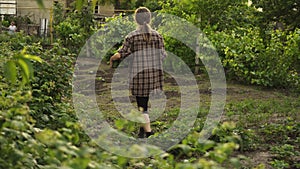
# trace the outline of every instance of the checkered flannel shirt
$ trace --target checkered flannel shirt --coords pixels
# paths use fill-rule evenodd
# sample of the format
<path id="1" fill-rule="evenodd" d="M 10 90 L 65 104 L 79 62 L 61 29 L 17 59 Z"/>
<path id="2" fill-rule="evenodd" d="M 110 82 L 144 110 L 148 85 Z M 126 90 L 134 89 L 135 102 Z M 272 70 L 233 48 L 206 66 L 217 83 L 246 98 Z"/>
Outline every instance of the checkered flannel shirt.
<path id="1" fill-rule="evenodd" d="M 118 51 L 122 57 L 120 58 L 131 57 L 131 63 L 129 79 L 129 84 L 131 91 L 132 95 L 137 96 L 147 97 L 153 91 L 158 90 L 163 90 L 163 70 L 162 61 L 166 56 L 166 52 L 164 46 L 164 42 L 162 37 L 156 30 L 151 30 L 150 37 L 148 41 L 144 39 L 145 34 L 137 29 L 127 35 L 124 42 L 122 46 Z"/>

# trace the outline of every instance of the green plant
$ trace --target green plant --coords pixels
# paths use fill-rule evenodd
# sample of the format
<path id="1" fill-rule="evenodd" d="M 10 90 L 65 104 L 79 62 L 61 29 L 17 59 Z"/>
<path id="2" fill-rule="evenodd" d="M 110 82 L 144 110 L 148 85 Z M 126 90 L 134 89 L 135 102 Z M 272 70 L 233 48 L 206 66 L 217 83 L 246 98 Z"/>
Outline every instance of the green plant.
<path id="1" fill-rule="evenodd" d="M 36 61 L 40 63 L 42 63 L 42 59 L 40 57 L 28 54 L 26 54 L 26 48 L 20 52 L 13 55 L 11 59 L 10 59 L 5 63 L 4 64 L 4 74 L 7 80 L 11 81 L 12 84 L 15 84 L 17 82 L 18 74 L 17 68 L 19 68 L 21 70 L 20 72 L 22 80 L 22 84 L 24 85 L 30 81 L 33 77 L 34 71 L 31 61 Z"/>
<path id="2" fill-rule="evenodd" d="M 287 35 L 285 32 L 277 31 L 270 31 L 270 41 L 264 42 L 260 34 L 260 30 L 257 28 L 237 28 L 228 32 L 223 31 L 223 32 L 214 33 L 211 28 L 204 32 L 206 32 L 216 46 L 220 54 L 224 66 L 227 72 L 228 77 L 245 83 L 273 87 L 282 87 L 289 88 L 298 86 L 299 82 L 299 77 L 297 76 L 298 58 L 299 54 L 298 43 L 298 31 L 296 31 Z"/>
<path id="3" fill-rule="evenodd" d="M 63 6 L 64 5 L 59 2 L 58 2 L 54 4 L 53 13 L 53 25 L 55 26 L 64 21 L 65 17 L 65 12 Z"/>
<path id="4" fill-rule="evenodd" d="M 299 124 L 300 126 L 299 122 L 295 121 L 295 119 L 288 117 L 287 120 L 281 123 L 274 124 L 262 125 L 259 131 L 261 132 L 261 134 L 265 135 L 265 141 L 271 143 L 290 144 L 295 144 L 294 141 L 295 140 L 297 139 L 297 135 L 299 135 L 300 131 Z"/>
<path id="5" fill-rule="evenodd" d="M 266 25 L 267 24 L 274 22 L 281 23 L 284 30 L 285 29 L 292 29 L 299 28 L 299 19 L 297 16 L 297 12 L 295 12 L 291 9 L 297 8 L 299 7 L 295 0 L 279 0 L 275 2 L 271 1 L 253 0 L 253 5 L 254 7 L 263 9 L 264 12 L 259 13 L 258 17 L 260 22 L 261 22 L 262 27 Z M 283 12 L 278 12 L 279 10 Z"/>
<path id="6" fill-rule="evenodd" d="M 38 154 L 35 149 L 39 147 L 39 145 L 36 141 L 32 135 L 34 130 L 34 121 L 28 112 L 29 107 L 26 104 L 31 97 L 30 91 L 11 91 L 9 85 L 1 81 L 0 86 L 2 90 L 0 98 L 1 105 L 0 108 L 0 138 L 1 142 L 0 149 L 0 168 L 18 168 L 25 167 L 30 168 L 36 166 L 35 159 Z"/>
<path id="7" fill-rule="evenodd" d="M 1 23 L 3 27 L 9 27 L 10 23 L 8 22 L 10 21 L 5 20 L 1 21 L 3 23 Z"/>
<path id="8" fill-rule="evenodd" d="M 226 168 L 237 168 L 241 166 L 240 161 L 245 157 L 241 156 L 233 157 L 232 153 L 239 148 L 238 143 L 240 139 L 238 135 L 234 132 L 235 128 L 235 124 L 231 122 L 224 122 L 213 130 L 212 135 L 209 140 L 203 142 L 199 142 L 198 138 L 201 137 L 199 132 L 192 132 L 183 140 L 181 144 L 173 146 L 170 152 L 172 154 L 177 158 L 174 158 L 182 162 L 177 163 L 175 168 L 191 167 L 192 168 L 198 167 L 201 168 L 209 168 L 213 166 L 218 168 L 222 168 L 222 166 L 226 166 Z M 195 159 L 190 157 L 196 157 Z M 190 160 L 184 160 L 188 158 Z"/>
<path id="9" fill-rule="evenodd" d="M 176 56 L 177 56 L 183 60 L 185 64 L 192 68 L 195 66 L 195 59 L 196 53 L 189 47 L 185 44 L 174 38 L 168 36 L 164 36 L 165 46 L 166 51 L 170 52 Z M 166 64 L 169 66 L 167 67 L 171 67 L 175 70 L 173 71 L 180 71 L 186 65 L 182 65 L 182 62 L 168 62 L 169 59 L 167 57 L 166 60 L 164 64 Z M 180 72 L 176 72 L 174 73 L 178 73 Z"/>
<path id="10" fill-rule="evenodd" d="M 32 84 L 32 95 L 35 97 L 30 101 L 31 111 L 31 115 L 38 121 L 37 125 L 44 128 L 45 127 L 53 129 L 58 129 L 66 125 L 67 121 L 74 121 L 76 120 L 74 111 L 71 104 L 70 105 L 69 99 L 71 96 L 71 83 L 73 72 L 73 64 L 75 60 L 75 56 L 71 53 L 66 48 L 62 48 L 57 44 L 53 44 L 52 49 L 48 50 L 43 49 L 39 46 L 33 45 L 28 47 L 29 51 L 38 55 L 45 61 L 43 65 L 35 64 L 35 77 L 31 84 Z M 59 121 L 55 121 L 58 117 Z"/>
<path id="11" fill-rule="evenodd" d="M 65 90 L 71 92 L 70 81 L 72 74 L 72 70 L 73 60 L 63 55 L 65 51 L 57 45 L 50 51 L 43 49 L 39 44 L 33 43 L 23 44 L 26 50 L 21 51 L 12 49 L 9 41 L 2 43 L 0 53 L 1 67 L 4 65 L 11 75 L 4 79 L 5 69 L 0 69 L 0 143 L 0 168 L 60 168 L 64 167 L 75 168 L 103 168 L 105 161 L 101 164 L 95 161 L 100 161 L 92 145 L 88 145 L 88 140 L 74 117 L 73 108 L 69 101 L 70 97 Z M 16 85 L 19 81 L 18 74 L 23 74 L 28 81 L 27 85 Z M 55 70 L 59 71 L 48 80 L 46 76 L 50 75 L 45 71 L 39 72 L 47 65 L 47 71 L 52 72 Z M 51 110 L 50 120 L 46 120 L 46 110 Z M 44 91 L 46 84 L 50 84 L 50 92 Z M 70 72 L 70 77 L 65 74 L 59 74 L 63 71 Z M 33 62 L 31 60 L 41 61 L 43 57 L 43 63 Z M 29 79 L 27 75 L 32 75 L 35 74 L 34 78 Z M 16 69 L 20 69 L 19 73 L 12 73 Z M 57 87 L 50 82 L 57 82 Z M 8 82 L 13 79 L 14 83 Z M 36 85 L 41 83 L 41 87 Z M 19 42 L 22 42 L 22 37 Z"/>
<path id="12" fill-rule="evenodd" d="M 93 19 L 93 17 L 92 10 L 87 6 L 83 6 L 85 7 L 77 11 L 72 13 L 68 13 L 64 14 L 65 18 L 63 19 L 58 14 L 62 12 L 58 4 L 55 10 L 57 14 L 57 15 L 54 16 L 57 18 L 54 18 L 55 22 L 54 29 L 56 36 L 56 41 L 60 43 L 65 47 L 69 49 L 72 53 L 74 53 L 78 54 L 88 38 L 95 32 L 95 23 Z"/>
<path id="13" fill-rule="evenodd" d="M 289 144 L 285 144 L 281 146 L 277 146 L 271 147 L 271 152 L 272 152 L 277 155 L 275 156 L 279 159 L 281 159 L 287 161 L 294 161 L 293 158 L 298 156 L 299 155 L 300 155 L 298 151 L 295 150 L 295 146 Z"/>
<path id="14" fill-rule="evenodd" d="M 283 169 L 288 168 L 291 166 L 289 164 L 282 160 L 276 160 L 276 159 L 270 162 L 270 163 L 274 168 L 279 169 Z"/>

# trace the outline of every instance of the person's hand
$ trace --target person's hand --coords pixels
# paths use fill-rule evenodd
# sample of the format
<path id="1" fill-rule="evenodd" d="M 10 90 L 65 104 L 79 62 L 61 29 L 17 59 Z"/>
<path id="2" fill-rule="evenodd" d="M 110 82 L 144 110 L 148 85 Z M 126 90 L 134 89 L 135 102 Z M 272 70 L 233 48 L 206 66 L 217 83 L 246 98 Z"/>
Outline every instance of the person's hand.
<path id="1" fill-rule="evenodd" d="M 119 55 L 121 54 L 118 53 L 114 54 L 112 57 L 111 55 L 110 62 L 110 68 L 114 67 L 113 66 L 113 61 L 118 60 L 122 57 Z"/>

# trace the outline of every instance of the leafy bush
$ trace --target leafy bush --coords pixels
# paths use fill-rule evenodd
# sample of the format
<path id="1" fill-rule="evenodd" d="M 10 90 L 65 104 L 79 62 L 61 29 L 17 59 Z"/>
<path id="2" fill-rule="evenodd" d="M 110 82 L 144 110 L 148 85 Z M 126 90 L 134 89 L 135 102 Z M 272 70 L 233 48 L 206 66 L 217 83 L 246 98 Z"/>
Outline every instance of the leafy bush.
<path id="1" fill-rule="evenodd" d="M 36 63 L 33 64 L 34 68 L 34 79 L 31 80 L 31 84 L 32 98 L 28 104 L 30 107 L 30 114 L 36 122 L 36 127 L 43 128 L 47 128 L 55 130 L 60 130 L 65 127 L 72 127 L 68 123 L 75 123 L 76 121 L 75 113 L 72 106 L 70 101 L 72 89 L 71 82 L 73 75 L 73 66 L 76 58 L 75 55 L 65 48 L 61 48 L 58 44 L 53 44 L 53 48 L 45 50 L 40 44 L 32 44 L 27 46 L 26 45 L 27 52 L 34 55 L 40 56 L 44 61 L 42 64 Z M 78 137 L 84 137 L 83 131 L 78 135 L 73 136 L 78 138 L 73 142 L 76 143 L 79 141 Z"/>
<path id="2" fill-rule="evenodd" d="M 0 85 L 1 89 L 1 93 L 0 100 L 1 98 L 0 117 L 0 138 L 1 142 L 0 149 L 0 168 L 20 168 L 24 167 L 29 168 L 33 167 L 35 164 L 34 160 L 37 154 L 36 150 L 35 150 L 38 146 L 35 139 L 32 136 L 34 129 L 33 125 L 34 121 L 28 112 L 29 107 L 26 105 L 27 101 L 32 97 L 29 91 L 9 91 L 10 86 L 2 82 L 1 80 Z"/>
<path id="3" fill-rule="evenodd" d="M 73 60 L 64 55 L 64 51 L 59 46 L 55 46 L 51 51 L 45 51 L 38 43 L 21 44 L 26 48 L 28 53 L 41 56 L 45 62 L 41 64 L 36 63 L 26 60 L 31 64 L 26 64 L 28 69 L 21 69 L 20 73 L 25 72 L 34 67 L 35 72 L 35 79 L 28 79 L 33 86 L 25 85 L 19 85 L 19 78 L 15 78 L 15 83 L 9 83 L 8 78 L 4 78 L 4 74 L 3 69 L 0 69 L 0 86 L 1 90 L 0 95 L 0 139 L 1 143 L 0 148 L 0 168 L 59 168 L 63 167 L 80 168 L 85 168 L 92 163 L 96 163 L 89 168 L 98 167 L 102 166 L 93 161 L 91 155 L 95 151 L 87 145 L 83 145 L 84 136 L 83 132 L 76 121 L 75 115 L 69 100 L 71 95 L 67 95 L 71 88 L 70 80 L 72 76 L 72 66 Z M 5 42 L 1 48 L 0 52 L 1 68 L 16 59 L 27 59 L 26 54 L 10 48 L 10 42 Z M 23 40 L 20 35 L 20 42 L 27 38 L 25 37 Z M 51 110 L 52 115 L 46 111 Z M 48 115 L 50 120 L 46 120 Z M 19 77 L 16 72 L 15 76 Z M 74 145 L 81 145 L 77 147 Z"/>
<path id="4" fill-rule="evenodd" d="M 1 92 L 0 99 L 1 104 L 0 109 L 0 139 L 1 143 L 0 148 L 0 168 L 13 168 L 17 169 L 26 168 L 60 168 L 64 167 L 81 169 L 86 168 L 101 168 L 101 164 L 95 161 L 99 161 L 94 149 L 89 145 L 85 144 L 77 147 L 75 146 L 76 140 L 73 138 L 79 133 L 72 127 L 75 123 L 68 122 L 68 128 L 60 128 L 60 131 L 39 128 L 36 126 L 36 122 L 30 114 L 30 108 L 28 105 L 32 98 L 30 90 L 17 91 L 13 91 L 12 88 L 2 81 L 0 83 Z"/>
<path id="5" fill-rule="evenodd" d="M 6 50 L 7 52 L 13 50 L 17 51 L 20 50 L 24 49 L 24 47 L 28 44 L 32 43 L 37 42 L 37 38 L 36 40 L 35 38 L 30 36 L 24 35 L 24 33 L 20 32 L 16 32 L 15 34 L 11 35 L 5 34 L 7 33 L 1 34 L 0 35 L 0 40 L 2 45 L 0 47 L 1 51 L 0 51 L 2 55 L 10 57 L 12 56 L 11 53 L 9 53 L 3 52 Z"/>
<path id="6" fill-rule="evenodd" d="M 30 109 L 31 107 L 30 113 L 38 123 L 37 126 L 42 128 L 46 127 L 54 129 L 57 129 L 65 126 L 67 121 L 73 119 L 75 122 L 75 114 L 72 110 L 72 106 L 68 100 L 71 98 L 71 83 L 73 72 L 73 64 L 76 58 L 69 50 L 62 48 L 57 44 L 54 44 L 52 49 L 46 51 L 39 43 L 35 43 L 32 39 L 26 36 L 22 37 L 21 34 L 16 34 L 16 37 L 13 37 L 11 41 L 4 42 L 0 52 L 3 65 L 5 75 L 7 80 L 12 80 L 13 83 L 18 82 L 17 80 L 22 77 L 23 81 L 23 85 L 30 81 L 32 94 L 33 97 L 29 103 Z M 60 117 L 59 123 L 55 120 Z M 23 50 L 19 52 L 20 48 L 24 48 Z M 5 37 L 9 35 L 1 35 Z M 44 63 L 40 63 L 42 59 Z"/>
<path id="7" fill-rule="evenodd" d="M 2 26 L 5 27 L 9 27 L 10 23 L 8 22 L 10 21 L 5 20 L 1 21 Z"/>
<path id="8" fill-rule="evenodd" d="M 165 36 L 164 35 L 165 47 L 166 51 L 170 52 L 176 56 L 177 56 L 183 60 L 190 68 L 193 68 L 195 65 L 195 59 L 196 53 L 190 48 L 183 43 L 176 39 L 171 37 Z M 179 67 L 183 66 L 179 64 L 172 62 L 174 65 L 171 66 L 175 69 L 173 70 L 183 70 Z"/>
<path id="9" fill-rule="evenodd" d="M 299 80 L 297 69 L 299 65 L 299 31 L 297 31 L 287 34 L 285 32 L 275 31 L 270 32 L 270 40 L 265 43 L 261 37 L 259 29 L 255 28 L 240 28 L 226 32 L 219 32 L 215 33 L 212 29 L 207 29 L 206 32 L 218 49 L 224 66 L 227 71 L 228 77 L 245 83 L 265 86 L 278 87 L 284 87 L 286 88 L 298 86 Z"/>
<path id="10" fill-rule="evenodd" d="M 59 14 L 63 14 L 62 7 L 61 9 L 59 5 L 56 5 L 55 12 L 56 14 L 54 20 L 56 20 L 54 27 L 54 29 L 56 36 L 56 41 L 60 43 L 63 46 L 67 48 L 73 53 L 79 53 L 80 49 L 82 48 L 86 41 L 94 32 L 95 27 L 95 23 L 93 19 L 92 10 L 91 10 L 87 7 L 82 8 L 80 11 L 69 12 L 69 13 L 64 14 L 64 18 L 63 20 Z"/>
<path id="11" fill-rule="evenodd" d="M 263 31 L 259 25 L 259 11 L 253 6 L 247 5 L 245 1 L 240 1 L 236 2 L 230 1 L 225 1 L 220 3 L 198 0 L 194 1 L 187 0 L 175 2 L 167 0 L 163 5 L 162 12 L 167 12 L 181 17 L 193 23 L 204 30 L 206 34 L 216 47 L 220 55 L 228 77 L 244 83 L 271 87 L 298 88 L 299 91 L 299 51 L 299 28 L 292 32 L 276 31 L 272 29 Z M 189 66 L 193 62 L 188 62 L 186 58 L 194 58 L 190 55 L 190 51 L 174 41 L 167 39 L 167 45 L 172 51 L 174 46 L 177 52 L 184 53 L 183 57 Z M 208 10 L 212 8 L 215 10 Z"/>

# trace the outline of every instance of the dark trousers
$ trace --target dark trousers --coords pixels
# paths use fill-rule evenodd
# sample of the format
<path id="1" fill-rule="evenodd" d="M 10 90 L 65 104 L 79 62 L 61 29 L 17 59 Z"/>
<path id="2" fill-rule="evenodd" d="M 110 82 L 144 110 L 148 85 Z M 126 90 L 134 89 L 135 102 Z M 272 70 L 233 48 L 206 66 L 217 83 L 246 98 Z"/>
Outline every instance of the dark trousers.
<path id="1" fill-rule="evenodd" d="M 147 113 L 148 109 L 148 105 L 149 97 L 144 97 L 136 96 L 137 105 L 139 110 L 142 108 L 143 113 Z"/>

